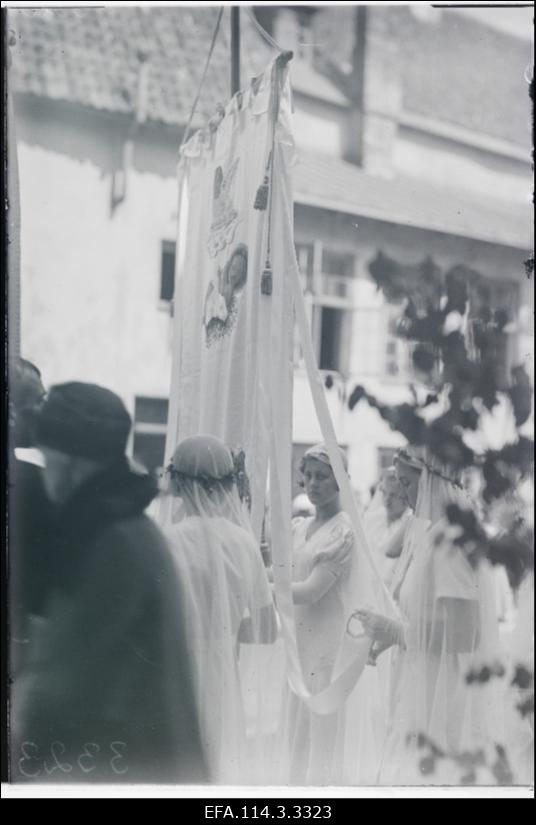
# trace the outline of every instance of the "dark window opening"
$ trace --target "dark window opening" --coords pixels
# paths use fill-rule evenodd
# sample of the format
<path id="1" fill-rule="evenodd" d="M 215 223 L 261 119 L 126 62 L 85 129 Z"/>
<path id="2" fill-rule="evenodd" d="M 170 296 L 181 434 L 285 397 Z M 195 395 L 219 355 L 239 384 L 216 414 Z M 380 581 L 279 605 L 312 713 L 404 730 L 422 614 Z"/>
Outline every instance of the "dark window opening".
<path id="1" fill-rule="evenodd" d="M 138 396 L 135 400 L 135 406 L 133 436 L 133 458 L 150 471 L 157 471 L 163 467 L 166 461 L 165 450 L 168 410 L 168 400 L 164 398 Z"/>
<path id="2" fill-rule="evenodd" d="M 341 359 L 342 328 L 344 320 L 344 310 L 330 307 L 321 307 L 321 341 L 319 363 L 320 370 L 338 371 L 340 369 Z"/>
<path id="3" fill-rule="evenodd" d="M 168 407 L 168 403 L 167 399 L 147 397 L 136 397 L 135 402 L 135 420 L 136 424 L 161 424 L 165 426 L 167 423 Z"/>
<path id="4" fill-rule="evenodd" d="M 166 435 L 164 434 L 134 432 L 133 453 L 135 460 L 141 464 L 149 471 L 156 471 L 165 465 L 165 447 Z"/>
<path id="5" fill-rule="evenodd" d="M 176 243 L 168 241 L 163 241 L 161 248 L 161 262 L 160 285 L 160 300 L 165 301 L 170 301 L 173 299 L 175 278 L 175 265 Z"/>

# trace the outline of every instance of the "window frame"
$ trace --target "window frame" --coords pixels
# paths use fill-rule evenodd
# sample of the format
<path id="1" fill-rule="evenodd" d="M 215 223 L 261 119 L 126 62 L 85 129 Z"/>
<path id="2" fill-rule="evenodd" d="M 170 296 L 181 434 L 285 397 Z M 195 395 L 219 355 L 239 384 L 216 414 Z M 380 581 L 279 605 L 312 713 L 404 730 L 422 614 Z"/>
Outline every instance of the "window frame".
<path id="1" fill-rule="evenodd" d="M 313 346 L 317 363 L 321 364 L 322 328 L 322 308 L 341 310 L 344 314 L 341 335 L 337 360 L 338 364 L 336 369 L 321 369 L 321 372 L 344 375 L 348 374 L 349 352 L 345 355 L 345 342 L 352 338 L 353 316 L 356 308 L 351 286 L 356 276 L 357 268 L 357 257 L 354 251 L 343 251 L 343 255 L 348 258 L 348 275 L 335 275 L 324 270 L 323 261 L 324 253 L 341 254 L 338 250 L 332 249 L 321 240 L 317 239 L 311 241 L 296 241 L 296 256 L 303 288 L 306 310 L 309 320 Z M 347 279 L 350 285 L 349 294 L 347 297 L 332 295 L 324 291 L 325 277 L 339 277 Z M 295 365 L 301 360 L 298 354 L 300 350 L 299 342 L 295 342 L 294 359 Z"/>

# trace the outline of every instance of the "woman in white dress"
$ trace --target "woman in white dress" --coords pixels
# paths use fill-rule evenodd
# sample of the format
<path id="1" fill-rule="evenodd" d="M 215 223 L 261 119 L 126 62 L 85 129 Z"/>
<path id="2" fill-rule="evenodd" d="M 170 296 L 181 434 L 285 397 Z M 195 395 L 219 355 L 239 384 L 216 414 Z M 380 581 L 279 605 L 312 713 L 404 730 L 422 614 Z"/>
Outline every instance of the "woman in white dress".
<path id="1" fill-rule="evenodd" d="M 373 651 L 377 656 L 386 648 L 393 648 L 390 713 L 379 780 L 379 784 L 459 784 L 467 770 L 454 758 L 464 752 L 483 749 L 489 758 L 494 759 L 493 741 L 501 742 L 500 709 L 493 680 L 485 685 L 468 685 L 465 678 L 470 669 L 495 662 L 498 652 L 498 637 L 492 574 L 485 561 L 473 569 L 462 550 L 453 543 L 445 511 L 450 503 L 469 509 L 469 501 L 451 470 L 441 465 L 424 450 L 409 449 L 399 452 L 396 466 L 399 480 L 406 492 L 408 504 L 415 509 L 415 517 L 407 533 L 392 584 L 392 592 L 399 605 L 403 621 L 399 623 L 364 609 L 355 611 L 365 631 L 374 640 Z M 465 777 L 479 782 L 494 782 L 489 770 L 483 769 Z M 422 748 L 426 741 L 432 741 L 435 751 Z"/>
<path id="2" fill-rule="evenodd" d="M 231 452 L 222 441 L 211 436 L 195 436 L 186 439 L 179 444 L 167 469 L 171 492 L 177 501 L 174 524 L 166 530 L 168 541 L 180 574 L 186 603 L 185 618 L 188 640 L 195 664 L 197 705 L 199 709 L 203 741 L 212 781 L 216 783 L 237 784 L 262 781 L 262 765 L 255 762 L 258 752 L 247 736 L 245 707 L 239 669 L 239 649 L 241 643 L 263 644 L 275 642 L 277 630 L 271 593 L 261 555 L 249 527 L 247 513 L 240 499 L 237 483 L 238 475 Z M 256 697 L 255 708 L 262 713 L 261 697 Z M 254 726 L 256 732 L 262 730 L 262 725 Z M 250 680 L 248 690 L 254 689 Z"/>
<path id="3" fill-rule="evenodd" d="M 301 469 L 304 489 L 314 508 L 314 516 L 293 519 L 292 587 L 297 645 L 305 685 L 311 694 L 317 695 L 330 685 L 342 641 L 346 632 L 348 596 L 347 590 L 358 565 L 353 531 L 349 517 L 341 508 L 339 493 L 326 447 L 318 444 L 306 452 L 302 460 Z M 291 784 L 357 784 L 366 782 L 366 766 L 374 766 L 375 753 L 370 728 L 373 721 L 368 711 L 371 692 L 367 690 L 369 674 L 363 674 L 351 697 L 351 701 L 358 691 L 367 691 L 362 701 L 352 705 L 354 722 L 350 729 L 347 716 L 349 701 L 342 701 L 338 710 L 326 715 L 312 711 L 306 701 L 288 690 L 284 707 L 284 724 L 283 739 L 288 749 L 288 778 Z M 346 468 L 346 457 L 341 453 Z"/>
<path id="4" fill-rule="evenodd" d="M 413 513 L 407 502 L 405 494 L 398 481 L 395 467 L 391 466 L 384 471 L 364 516 L 363 525 L 370 547 L 375 554 L 379 571 L 385 584 L 389 588 L 401 553 L 405 537 L 413 518 Z M 386 724 L 389 712 L 390 684 L 392 670 L 391 651 L 387 650 L 377 660 L 372 652 L 368 663 L 375 666 L 377 670 L 378 719 L 377 724 L 378 735 L 383 740 L 386 734 Z M 377 775 L 372 780 L 376 781 Z"/>
<path id="5" fill-rule="evenodd" d="M 397 561 L 402 549 L 405 533 L 411 520 L 412 514 L 398 482 L 395 467 L 389 467 L 383 473 L 368 507 L 364 515 L 363 524 L 369 543 L 376 553 L 379 569 L 386 584 L 390 583 Z"/>

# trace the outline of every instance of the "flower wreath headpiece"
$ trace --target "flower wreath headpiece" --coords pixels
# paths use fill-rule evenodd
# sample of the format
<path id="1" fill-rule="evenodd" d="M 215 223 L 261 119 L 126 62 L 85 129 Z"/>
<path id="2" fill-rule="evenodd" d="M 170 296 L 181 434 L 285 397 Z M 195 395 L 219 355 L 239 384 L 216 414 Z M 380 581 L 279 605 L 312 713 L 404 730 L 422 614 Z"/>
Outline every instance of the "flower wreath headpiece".
<path id="1" fill-rule="evenodd" d="M 200 484 L 207 493 L 211 495 L 217 485 L 236 484 L 241 501 L 245 501 L 250 508 L 251 502 L 251 497 L 249 479 L 246 472 L 245 465 L 245 452 L 241 449 L 239 450 L 231 450 L 233 462 L 233 470 L 221 476 L 215 476 L 202 473 L 189 473 L 177 470 L 174 466 L 172 461 L 169 462 L 165 471 L 168 476 L 177 481 L 183 480 L 192 480 Z"/>
<path id="2" fill-rule="evenodd" d="M 430 473 L 446 481 L 459 489 L 464 489 L 459 479 L 454 478 L 442 472 L 424 459 L 418 456 L 412 455 L 402 448 L 397 451 L 394 462 L 401 461 L 413 468 L 421 471 L 425 468 Z"/>

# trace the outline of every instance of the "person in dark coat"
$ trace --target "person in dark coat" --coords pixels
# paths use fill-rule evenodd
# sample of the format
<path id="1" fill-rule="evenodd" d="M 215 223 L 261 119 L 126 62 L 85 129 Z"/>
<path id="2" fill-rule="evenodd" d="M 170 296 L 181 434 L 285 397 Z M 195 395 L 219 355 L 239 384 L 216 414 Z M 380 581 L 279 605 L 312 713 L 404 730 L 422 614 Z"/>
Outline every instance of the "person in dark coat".
<path id="1" fill-rule="evenodd" d="M 44 611 L 31 628 L 29 662 L 15 689 L 12 718 L 15 731 L 11 779 L 63 782 L 205 783 L 208 779 L 200 739 L 192 686 L 192 670 L 184 634 L 179 580 L 162 533 L 143 512 L 158 490 L 151 475 L 133 470 L 124 454 L 132 420 L 117 395 L 96 385 L 74 382 L 53 387 L 37 421 L 37 442 L 46 459 L 45 487 L 56 508 L 57 531 L 47 547 L 49 574 Z"/>
<path id="2" fill-rule="evenodd" d="M 45 492 L 42 467 L 35 446 L 34 426 L 35 418 L 44 402 L 45 392 L 39 369 L 29 361 L 19 358 L 10 364 L 9 387 L 8 504 L 4 547 L 8 547 L 6 561 L 8 587 L 10 656 L 9 671 L 12 677 L 22 665 L 23 657 L 28 645 L 27 628 L 30 615 L 41 613 L 43 605 L 44 581 L 48 573 L 44 550 L 47 545 L 49 532 L 52 528 L 52 506 Z"/>

